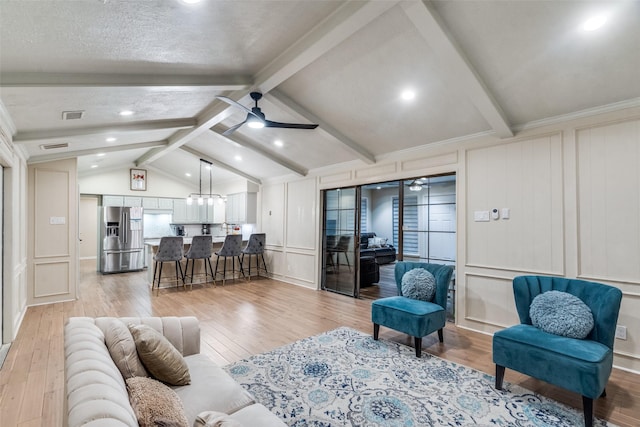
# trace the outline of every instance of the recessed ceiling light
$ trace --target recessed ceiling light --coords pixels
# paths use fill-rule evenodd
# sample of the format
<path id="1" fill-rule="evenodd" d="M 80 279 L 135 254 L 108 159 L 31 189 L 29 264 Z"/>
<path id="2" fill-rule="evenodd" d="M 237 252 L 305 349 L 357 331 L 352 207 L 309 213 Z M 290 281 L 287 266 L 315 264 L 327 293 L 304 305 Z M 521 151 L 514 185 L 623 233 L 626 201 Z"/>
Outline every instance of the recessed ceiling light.
<path id="1" fill-rule="evenodd" d="M 106 155 L 106 153 L 97 153 L 97 157 L 102 157 Z"/>
<path id="2" fill-rule="evenodd" d="M 134 114 L 134 112 L 130 110 L 124 110 L 119 112 L 119 115 L 124 116 L 130 116 Z"/>
<path id="3" fill-rule="evenodd" d="M 233 158 L 237 161 L 241 161 L 242 159 L 243 158 L 239 155 L 237 155 Z"/>
<path id="4" fill-rule="evenodd" d="M 185 172 L 185 176 L 190 177 L 191 177 L 191 174 L 187 172 L 186 174 Z"/>
<path id="5" fill-rule="evenodd" d="M 377 186 L 376 189 L 379 190 L 383 187 L 380 186 Z"/>
<path id="6" fill-rule="evenodd" d="M 97 164 L 93 164 L 92 166 L 91 164 L 91 168 L 96 168 L 99 166 Z"/>
<path id="7" fill-rule="evenodd" d="M 200 2 L 202 0 L 182 0 L 183 3 L 188 4 L 195 4 Z"/>
<path id="8" fill-rule="evenodd" d="M 282 140 L 275 140 L 274 142 L 274 146 L 275 145 L 279 147 L 283 147 L 284 144 Z"/>
<path id="9" fill-rule="evenodd" d="M 117 138 L 113 137 L 107 137 L 106 140 L 106 142 L 113 142 L 117 140 Z"/>
<path id="10" fill-rule="evenodd" d="M 605 24 L 607 19 L 605 15 L 597 15 L 590 18 L 586 21 L 583 23 L 582 27 L 584 31 L 592 31 L 596 30 L 600 28 Z"/>
<path id="11" fill-rule="evenodd" d="M 414 91 L 411 89 L 404 89 L 401 94 L 401 98 L 406 101 L 409 101 L 414 99 L 416 95 L 415 91 Z"/>

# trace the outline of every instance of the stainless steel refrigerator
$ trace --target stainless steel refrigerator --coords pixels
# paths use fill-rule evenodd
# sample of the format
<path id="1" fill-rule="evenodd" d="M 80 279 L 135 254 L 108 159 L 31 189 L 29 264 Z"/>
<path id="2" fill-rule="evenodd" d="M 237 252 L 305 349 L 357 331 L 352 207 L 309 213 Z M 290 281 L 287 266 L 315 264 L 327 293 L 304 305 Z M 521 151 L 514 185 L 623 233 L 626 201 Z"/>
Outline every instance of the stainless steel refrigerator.
<path id="1" fill-rule="evenodd" d="M 100 248 L 101 255 L 100 268 L 101 273 L 113 273 L 140 270 L 144 267 L 143 213 L 143 207 L 102 207 L 100 213 L 101 222 L 100 227 L 101 231 Z"/>

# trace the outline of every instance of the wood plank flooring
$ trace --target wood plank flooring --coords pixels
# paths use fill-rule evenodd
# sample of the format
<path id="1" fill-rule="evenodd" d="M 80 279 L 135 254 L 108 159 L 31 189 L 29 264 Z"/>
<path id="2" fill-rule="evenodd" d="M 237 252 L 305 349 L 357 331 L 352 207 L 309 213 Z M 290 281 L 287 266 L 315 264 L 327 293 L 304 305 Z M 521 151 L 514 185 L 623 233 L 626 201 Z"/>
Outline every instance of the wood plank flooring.
<path id="1" fill-rule="evenodd" d="M 315 291 L 265 278 L 254 278 L 250 281 L 227 281 L 225 286 L 194 285 L 192 289 L 166 289 L 152 292 L 145 282 L 145 273 L 131 273 L 104 275 L 95 272 L 95 261 L 82 261 L 80 296 L 77 301 L 32 307 L 28 309 L 18 336 L 11 348 L 0 372 L 0 424 L 4 427 L 61 426 L 63 417 L 64 385 L 63 326 L 66 319 L 73 316 L 139 316 L 192 315 L 199 318 L 202 332 L 201 351 L 221 365 L 272 349 L 299 339 L 341 326 L 348 326 L 367 333 L 371 333 L 370 312 L 371 298 L 355 299 L 328 292 Z M 459 328 L 450 323 L 446 325 L 444 345 L 439 343 L 435 335 L 423 339 L 423 351 L 494 375 L 494 366 L 491 361 L 491 337 Z M 607 397 L 594 402 L 596 415 L 624 427 L 640 426 L 640 376 L 614 369 L 607 390 Z M 581 409 L 581 397 L 508 370 L 504 379 Z M 381 338 L 412 345 L 412 338 L 382 327 Z"/>

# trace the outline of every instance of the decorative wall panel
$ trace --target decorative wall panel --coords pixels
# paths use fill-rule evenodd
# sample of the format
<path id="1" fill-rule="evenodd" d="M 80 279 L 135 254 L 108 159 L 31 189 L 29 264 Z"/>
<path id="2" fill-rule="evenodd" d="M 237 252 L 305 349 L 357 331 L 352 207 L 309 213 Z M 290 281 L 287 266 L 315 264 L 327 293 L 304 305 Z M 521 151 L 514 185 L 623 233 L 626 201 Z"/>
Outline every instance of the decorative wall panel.
<path id="1" fill-rule="evenodd" d="M 640 185 L 640 120 L 635 120 L 578 130 L 576 135 L 578 198 L 579 250 L 579 273 L 581 277 L 598 279 L 623 281 L 640 284 Z"/>
<path id="2" fill-rule="evenodd" d="M 69 205 L 69 196 L 68 191 L 51 192 L 52 188 L 67 190 L 70 185 L 69 171 L 51 170 L 36 167 L 35 172 L 35 235 L 36 235 L 34 257 L 38 258 L 56 256 L 69 256 L 70 252 L 69 231 L 70 224 Z"/>
<path id="3" fill-rule="evenodd" d="M 69 287 L 71 282 L 70 277 L 70 264 L 67 260 L 60 262 L 53 262 L 41 263 L 34 265 L 34 296 L 37 298 L 71 294 L 73 292 Z"/>
<path id="4" fill-rule="evenodd" d="M 317 220 L 318 211 L 317 203 L 318 191 L 315 184 L 315 180 L 311 179 L 291 182 L 287 185 L 287 214 L 286 218 L 287 242 L 286 246 L 290 248 L 314 250 L 316 241 L 315 237 L 318 229 Z"/>
<path id="5" fill-rule="evenodd" d="M 284 218 L 285 196 L 285 184 L 276 184 L 274 185 L 265 185 L 261 190 L 262 204 L 261 212 L 262 218 L 262 222 L 261 226 L 262 232 L 266 233 L 266 244 L 272 246 L 282 247 L 284 243 Z"/>
<path id="6" fill-rule="evenodd" d="M 560 134 L 481 149 L 471 150 L 467 153 L 466 199 L 467 265 L 549 274 L 564 274 L 564 223 L 562 145 Z M 509 210 L 509 218 L 490 219 L 486 221 L 476 221 L 476 214 L 497 209 L 499 213 L 505 208 Z"/>
<path id="7" fill-rule="evenodd" d="M 512 286 L 512 280 L 503 278 L 479 275 L 467 274 L 465 277 L 466 281 L 466 285 L 464 297 L 465 319 L 494 326 L 503 327 L 507 327 L 519 323 L 519 320 L 515 311 L 515 305 Z"/>
<path id="8" fill-rule="evenodd" d="M 316 288 L 315 281 L 316 283 L 316 259 L 315 255 L 311 254 L 298 253 L 288 252 L 286 255 L 284 276 L 288 278 L 293 279 L 297 282 L 302 282 L 303 284 L 307 284 L 311 287 Z"/>

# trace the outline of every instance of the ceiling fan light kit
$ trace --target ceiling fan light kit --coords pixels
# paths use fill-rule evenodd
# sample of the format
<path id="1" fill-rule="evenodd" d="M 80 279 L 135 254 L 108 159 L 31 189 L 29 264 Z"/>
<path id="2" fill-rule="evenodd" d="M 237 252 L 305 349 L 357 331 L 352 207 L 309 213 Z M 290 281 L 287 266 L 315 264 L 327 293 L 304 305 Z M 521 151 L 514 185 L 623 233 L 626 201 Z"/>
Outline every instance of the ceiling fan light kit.
<path id="1" fill-rule="evenodd" d="M 250 95 L 256 105 L 250 109 L 230 98 L 223 96 L 217 96 L 216 98 L 231 105 L 239 108 L 247 112 L 247 118 L 242 122 L 231 127 L 221 134 L 227 136 L 234 132 L 243 125 L 246 124 L 252 128 L 257 129 L 265 127 L 276 128 L 299 129 L 315 129 L 319 125 L 317 124 L 284 123 L 267 120 L 265 115 L 258 106 L 258 102 L 262 97 L 262 93 L 258 92 L 251 92 Z"/>

